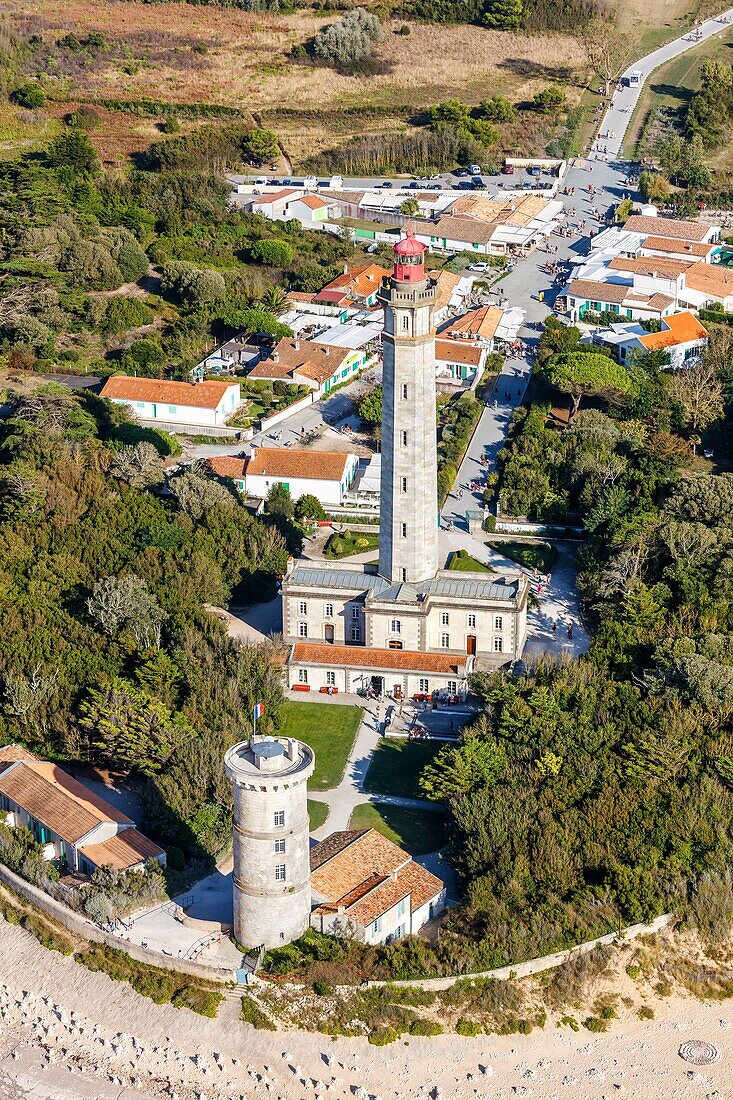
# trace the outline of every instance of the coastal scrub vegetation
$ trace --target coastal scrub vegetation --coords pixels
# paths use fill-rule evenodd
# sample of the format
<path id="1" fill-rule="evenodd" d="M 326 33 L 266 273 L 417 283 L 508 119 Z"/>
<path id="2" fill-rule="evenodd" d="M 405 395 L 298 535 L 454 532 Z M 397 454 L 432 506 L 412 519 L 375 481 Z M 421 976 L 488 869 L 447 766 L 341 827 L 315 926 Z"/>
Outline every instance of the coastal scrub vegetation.
<path id="1" fill-rule="evenodd" d="M 289 548 L 299 547 L 300 532 L 284 518 L 254 519 L 227 486 L 195 465 L 169 478 L 170 494 L 160 495 L 166 478 L 162 460 L 146 432 L 129 421 L 126 412 L 85 391 L 70 392 L 51 383 L 20 391 L 10 385 L 4 394 L 12 414 L 0 425 L 0 525 L 1 595 L 4 627 L 0 641 L 0 744 L 19 741 L 40 754 L 64 761 L 87 761 L 138 777 L 146 806 L 144 827 L 168 849 L 171 871 L 182 868 L 183 860 L 206 861 L 228 841 L 231 825 L 230 790 L 223 771 L 224 749 L 242 737 L 242 717 L 257 701 L 266 703 L 265 729 L 278 724 L 282 691 L 273 648 L 245 646 L 229 638 L 220 622 L 203 609 L 204 602 L 220 606 L 230 598 L 260 598 L 274 587 L 274 575 L 284 569 Z M 53 873 L 19 832 L 0 839 L 7 860 L 33 881 Z M 111 897 L 133 888 L 133 878 L 124 884 L 97 883 Z"/>

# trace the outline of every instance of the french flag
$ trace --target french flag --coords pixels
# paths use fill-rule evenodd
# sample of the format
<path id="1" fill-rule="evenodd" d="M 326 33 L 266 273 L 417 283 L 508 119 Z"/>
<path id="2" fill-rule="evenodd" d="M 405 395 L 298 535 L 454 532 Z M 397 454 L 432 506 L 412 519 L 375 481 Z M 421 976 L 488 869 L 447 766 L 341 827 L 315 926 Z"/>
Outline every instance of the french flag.
<path id="1" fill-rule="evenodd" d="M 254 721 L 256 722 L 263 716 L 264 712 L 264 706 L 261 702 L 254 705 L 253 712 Z"/>

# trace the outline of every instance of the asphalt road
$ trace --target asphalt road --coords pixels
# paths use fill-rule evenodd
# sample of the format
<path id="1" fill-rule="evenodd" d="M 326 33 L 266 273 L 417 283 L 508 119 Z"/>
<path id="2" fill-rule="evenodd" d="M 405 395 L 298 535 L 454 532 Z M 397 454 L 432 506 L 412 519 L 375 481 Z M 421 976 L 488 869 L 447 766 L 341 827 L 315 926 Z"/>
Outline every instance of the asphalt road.
<path id="1" fill-rule="evenodd" d="M 652 52 L 645 57 L 631 64 L 622 77 L 622 87 L 613 94 L 610 105 L 605 114 L 591 155 L 597 158 L 605 155 L 604 150 L 611 156 L 617 156 L 621 151 L 625 135 L 641 93 L 643 85 L 653 72 L 668 61 L 695 47 L 700 42 L 722 32 L 729 27 L 733 18 L 733 8 L 720 15 L 705 21 L 700 26 Z M 642 81 L 639 87 L 631 88 L 625 83 L 633 72 L 641 72 Z"/>

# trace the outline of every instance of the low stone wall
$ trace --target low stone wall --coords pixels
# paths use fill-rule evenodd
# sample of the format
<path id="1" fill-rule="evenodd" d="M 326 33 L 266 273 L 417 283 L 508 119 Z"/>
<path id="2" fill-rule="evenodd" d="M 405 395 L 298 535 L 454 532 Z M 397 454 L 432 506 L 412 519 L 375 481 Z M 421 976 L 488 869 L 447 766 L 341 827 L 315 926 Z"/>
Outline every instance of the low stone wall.
<path id="1" fill-rule="evenodd" d="M 620 932 L 612 932 L 569 949 L 535 959 L 488 971 L 470 974 L 429 979 L 417 979 L 388 982 L 370 982 L 369 985 L 380 985 L 413 986 L 428 990 L 439 991 L 448 989 L 460 981 L 483 979 L 507 980 L 524 978 L 558 967 L 573 957 L 587 953 L 599 945 L 630 941 L 640 936 L 653 934 L 660 931 L 670 923 L 673 918 L 671 914 L 663 914 L 647 925 L 639 924 L 627 927 Z"/>
<path id="2" fill-rule="evenodd" d="M 264 433 L 290 417 L 308 407 L 319 399 L 316 391 L 312 392 L 299 400 L 276 412 L 267 417 L 263 417 L 260 422 L 260 433 Z"/>
<path id="3" fill-rule="evenodd" d="M 101 929 L 82 915 L 75 912 L 40 889 L 21 878 L 0 862 L 0 880 L 60 924 L 83 938 L 121 950 L 136 961 L 170 971 L 189 975 L 211 982 L 236 982 L 236 974 L 232 969 L 205 965 L 192 961 L 167 956 L 127 941 L 123 941 Z"/>

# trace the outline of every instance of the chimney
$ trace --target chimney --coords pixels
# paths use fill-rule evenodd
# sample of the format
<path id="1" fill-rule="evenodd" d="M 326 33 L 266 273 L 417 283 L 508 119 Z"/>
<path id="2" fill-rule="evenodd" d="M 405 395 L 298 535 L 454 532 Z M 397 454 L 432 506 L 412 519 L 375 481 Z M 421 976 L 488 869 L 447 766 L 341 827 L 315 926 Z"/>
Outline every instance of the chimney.
<path id="1" fill-rule="evenodd" d="M 348 274 L 348 263 L 344 262 L 343 269 L 343 273 L 344 275 Z"/>
<path id="2" fill-rule="evenodd" d="M 325 351 L 325 355 L 328 356 L 330 355 L 330 347 L 328 346 L 326 346 L 324 350 Z"/>
<path id="3" fill-rule="evenodd" d="M 300 349 L 300 343 L 299 339 L 295 339 L 294 342 L 294 350 L 299 351 Z"/>
<path id="4" fill-rule="evenodd" d="M 276 363 L 278 363 L 280 359 L 280 355 L 278 350 L 273 350 L 272 355 L 272 361 Z"/>

